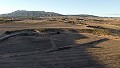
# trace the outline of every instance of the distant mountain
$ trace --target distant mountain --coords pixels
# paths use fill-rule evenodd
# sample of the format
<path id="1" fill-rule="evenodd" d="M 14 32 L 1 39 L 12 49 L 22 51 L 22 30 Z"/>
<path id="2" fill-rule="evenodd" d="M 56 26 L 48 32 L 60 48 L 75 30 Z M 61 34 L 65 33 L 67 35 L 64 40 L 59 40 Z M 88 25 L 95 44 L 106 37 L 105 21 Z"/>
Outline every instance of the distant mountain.
<path id="1" fill-rule="evenodd" d="M 5 14 L 0 15 L 0 17 L 35 17 L 48 16 L 61 16 L 61 14 L 56 13 L 52 12 L 38 11 L 30 11 L 22 10 L 18 10 L 11 13 Z"/>
<path id="2" fill-rule="evenodd" d="M 97 16 L 84 14 L 76 15 L 64 15 L 52 12 L 38 11 L 30 11 L 22 10 L 18 10 L 16 11 L 15 11 L 11 13 L 5 14 L 1 14 L 0 17 L 20 17 L 25 18 L 30 17 L 28 18 L 33 17 L 37 17 L 50 16 L 72 16 L 85 17 L 99 17 Z"/>
<path id="3" fill-rule="evenodd" d="M 72 16 L 83 17 L 100 17 L 98 16 L 85 14 L 80 14 L 78 15 L 66 15 L 68 16 Z"/>

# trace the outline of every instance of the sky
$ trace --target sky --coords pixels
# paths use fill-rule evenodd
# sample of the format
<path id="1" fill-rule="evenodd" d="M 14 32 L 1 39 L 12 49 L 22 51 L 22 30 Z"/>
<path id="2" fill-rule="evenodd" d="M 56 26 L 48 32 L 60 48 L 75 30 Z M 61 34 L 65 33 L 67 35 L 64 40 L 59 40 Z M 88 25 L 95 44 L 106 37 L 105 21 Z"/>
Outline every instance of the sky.
<path id="1" fill-rule="evenodd" d="M 0 0 L 0 14 L 8 13 L 18 10 L 22 10 L 35 11 L 39 11 L 54 12 L 67 15 L 72 14 L 87 14 L 100 16 L 107 17 L 105 16 L 109 17 L 107 16 L 112 17 L 120 17 L 120 0 Z"/>

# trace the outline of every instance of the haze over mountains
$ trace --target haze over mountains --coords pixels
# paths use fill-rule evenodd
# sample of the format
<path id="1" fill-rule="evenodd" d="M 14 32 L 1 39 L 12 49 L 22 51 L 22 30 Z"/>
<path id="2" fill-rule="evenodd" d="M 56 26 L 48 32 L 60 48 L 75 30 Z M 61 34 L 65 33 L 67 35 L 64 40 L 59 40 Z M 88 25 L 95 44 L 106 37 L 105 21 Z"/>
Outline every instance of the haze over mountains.
<path id="1" fill-rule="evenodd" d="M 41 11 L 30 11 L 22 10 L 18 10 L 16 11 L 15 11 L 11 13 L 5 14 L 1 14 L 0 17 L 36 17 L 49 16 L 74 16 L 87 17 L 99 17 L 97 16 L 84 14 L 76 15 L 65 15 L 53 12 L 49 12 Z"/>

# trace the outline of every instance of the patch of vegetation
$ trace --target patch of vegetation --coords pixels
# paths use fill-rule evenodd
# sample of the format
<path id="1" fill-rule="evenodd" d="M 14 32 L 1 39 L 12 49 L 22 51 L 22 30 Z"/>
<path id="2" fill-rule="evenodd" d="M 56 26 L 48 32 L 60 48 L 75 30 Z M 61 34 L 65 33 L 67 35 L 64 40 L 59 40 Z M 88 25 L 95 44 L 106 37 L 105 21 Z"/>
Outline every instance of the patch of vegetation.
<path id="1" fill-rule="evenodd" d="M 101 29 L 78 29 L 78 32 L 83 33 L 91 33 L 99 35 L 110 35 L 111 33 L 109 31 Z"/>
<path id="2" fill-rule="evenodd" d="M 33 31 L 35 30 L 33 29 L 25 29 L 21 30 L 17 30 L 7 31 L 3 34 L 11 34 L 19 32 L 25 32 L 23 31 L 27 32 L 30 31 L 28 32 Z"/>
<path id="3" fill-rule="evenodd" d="M 99 26 L 88 26 L 86 27 L 94 28 L 95 32 L 96 34 L 96 32 L 99 33 L 107 35 L 118 36 L 120 36 L 120 30 L 114 29 L 106 28 Z"/>
<path id="4" fill-rule="evenodd" d="M 93 32 L 94 34 L 101 35 L 111 35 L 111 32 L 107 30 L 101 29 L 94 29 Z"/>
<path id="5" fill-rule="evenodd" d="M 107 31 L 109 30 L 99 29 L 77 29 L 67 28 L 63 29 L 65 28 L 57 29 L 52 29 L 54 28 L 50 29 L 37 29 L 38 31 L 43 32 L 57 32 L 57 31 L 61 32 L 66 31 L 75 32 L 79 33 L 77 32 L 84 33 L 91 33 L 99 35 L 112 35 L 111 32 Z"/>
<path id="6" fill-rule="evenodd" d="M 113 25 L 120 26 L 120 24 L 115 24 Z"/>
<path id="7" fill-rule="evenodd" d="M 99 29 L 106 29 L 104 27 L 98 26 L 92 26 L 88 25 L 90 26 L 85 26 L 87 27 Z"/>
<path id="8" fill-rule="evenodd" d="M 66 28 L 39 28 L 37 29 L 30 29 L 18 30 L 10 31 L 6 31 L 5 34 L 10 34 L 20 32 L 25 32 L 23 31 L 27 32 L 26 31 L 30 32 L 30 31 L 34 32 L 39 31 L 39 32 L 43 32 L 52 33 L 50 32 L 60 33 L 66 31 L 68 31 L 78 33 L 92 33 L 98 35 L 109 35 L 116 36 L 120 36 L 120 30 L 110 29 L 80 29 Z"/>
<path id="9" fill-rule="evenodd" d="M 9 23 L 14 21 L 15 20 L 11 20 L 1 19 L 0 22 L 0 24 Z"/>
<path id="10" fill-rule="evenodd" d="M 73 21 L 66 21 L 63 23 L 69 24 L 73 24 L 74 26 L 75 22 Z"/>
<path id="11" fill-rule="evenodd" d="M 59 28 L 61 29 L 57 28 L 59 29 L 55 28 L 43 28 L 39 29 L 34 29 L 37 30 L 41 32 L 62 32 L 66 30 Z"/>
<path id="12" fill-rule="evenodd" d="M 92 21 L 103 22 L 103 20 L 102 20 L 94 20 Z"/>

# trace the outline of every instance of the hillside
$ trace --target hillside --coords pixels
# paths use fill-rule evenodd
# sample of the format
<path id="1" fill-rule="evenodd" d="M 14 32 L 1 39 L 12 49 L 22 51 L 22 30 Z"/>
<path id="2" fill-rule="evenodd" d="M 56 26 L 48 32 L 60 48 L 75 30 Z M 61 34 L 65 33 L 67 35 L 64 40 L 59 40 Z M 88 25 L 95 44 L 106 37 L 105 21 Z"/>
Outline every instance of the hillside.
<path id="1" fill-rule="evenodd" d="M 84 14 L 74 15 L 65 15 L 57 13 L 52 12 L 38 11 L 30 11 L 22 10 L 18 10 L 16 11 L 15 11 L 11 13 L 5 14 L 1 14 L 0 17 L 26 17 L 24 18 L 29 17 L 37 17 L 50 16 L 71 16 L 84 17 L 99 17 L 97 16 Z"/>
<path id="2" fill-rule="evenodd" d="M 0 17 L 34 17 L 47 16 L 61 16 L 61 14 L 56 13 L 52 12 L 38 11 L 30 11 L 22 10 L 18 10 L 11 13 L 5 14 L 0 15 Z"/>

